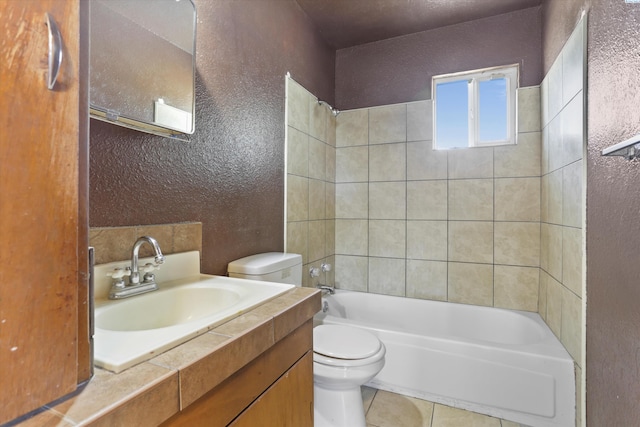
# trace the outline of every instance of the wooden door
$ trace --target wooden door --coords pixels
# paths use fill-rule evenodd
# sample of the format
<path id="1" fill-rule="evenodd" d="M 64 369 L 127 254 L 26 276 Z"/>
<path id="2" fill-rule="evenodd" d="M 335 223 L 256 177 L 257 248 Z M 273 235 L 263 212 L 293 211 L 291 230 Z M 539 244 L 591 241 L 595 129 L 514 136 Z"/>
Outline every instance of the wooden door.
<path id="1" fill-rule="evenodd" d="M 82 199 L 86 205 L 85 191 L 80 191 L 81 174 L 86 172 L 86 150 L 79 142 L 86 142 L 86 128 L 82 128 L 80 118 L 81 109 L 79 75 L 79 0 L 0 0 L 0 424 L 26 413 L 75 390 L 78 382 L 78 373 L 87 369 L 78 365 L 78 319 L 87 317 L 78 311 L 78 289 L 86 277 L 86 248 L 79 245 L 87 237 L 86 207 L 79 206 Z M 45 16 L 48 12 L 59 27 L 63 43 L 63 61 L 53 90 L 47 89 L 48 59 L 48 29 Z"/>

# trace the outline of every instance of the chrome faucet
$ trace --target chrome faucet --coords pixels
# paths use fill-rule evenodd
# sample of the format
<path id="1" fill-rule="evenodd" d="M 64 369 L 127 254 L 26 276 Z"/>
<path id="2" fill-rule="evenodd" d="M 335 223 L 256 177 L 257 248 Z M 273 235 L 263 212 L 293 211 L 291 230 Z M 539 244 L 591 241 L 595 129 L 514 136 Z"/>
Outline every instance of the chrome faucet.
<path id="1" fill-rule="evenodd" d="M 114 280 L 109 296 L 110 299 L 120 299 L 152 291 L 157 290 L 158 286 L 155 282 L 155 277 L 152 271 L 158 268 L 159 265 L 164 263 L 164 257 L 160 249 L 158 242 L 154 238 L 147 236 L 141 236 L 135 243 L 132 249 L 131 266 L 125 269 L 117 268 L 110 274 Z M 138 266 L 139 250 L 144 243 L 149 243 L 153 248 L 155 255 L 154 260 L 155 264 L 149 263 L 141 267 Z M 129 275 L 129 283 L 125 285 L 125 281 L 121 277 Z M 140 278 L 141 270 L 145 273 L 141 283 Z"/>

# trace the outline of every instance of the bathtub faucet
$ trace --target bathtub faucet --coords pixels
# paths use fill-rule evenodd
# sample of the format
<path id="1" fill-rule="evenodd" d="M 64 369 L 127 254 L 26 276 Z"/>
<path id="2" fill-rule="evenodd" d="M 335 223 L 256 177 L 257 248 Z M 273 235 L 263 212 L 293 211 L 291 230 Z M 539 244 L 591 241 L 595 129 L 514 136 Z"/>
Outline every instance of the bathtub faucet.
<path id="1" fill-rule="evenodd" d="M 327 285 L 318 284 L 316 287 L 322 291 L 323 293 L 327 293 L 333 295 L 335 292 L 335 288 Z"/>

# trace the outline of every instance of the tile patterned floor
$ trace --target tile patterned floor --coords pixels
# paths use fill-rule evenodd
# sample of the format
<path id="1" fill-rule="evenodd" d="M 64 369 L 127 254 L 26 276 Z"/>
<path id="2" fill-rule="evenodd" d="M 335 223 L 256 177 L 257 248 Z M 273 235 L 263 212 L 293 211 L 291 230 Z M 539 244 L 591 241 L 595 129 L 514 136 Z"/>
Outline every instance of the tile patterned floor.
<path id="1" fill-rule="evenodd" d="M 440 404 L 362 386 L 363 399 L 365 408 L 367 427 L 520 427 L 520 424 L 476 413 L 450 407 Z"/>

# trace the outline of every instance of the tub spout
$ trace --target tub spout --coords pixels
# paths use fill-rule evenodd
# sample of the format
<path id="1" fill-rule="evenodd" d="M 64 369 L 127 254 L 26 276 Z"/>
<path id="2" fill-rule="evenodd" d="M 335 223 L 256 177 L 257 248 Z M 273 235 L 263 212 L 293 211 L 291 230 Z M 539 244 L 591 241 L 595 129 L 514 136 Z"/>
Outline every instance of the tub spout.
<path id="1" fill-rule="evenodd" d="M 325 293 L 331 294 L 331 295 L 335 294 L 335 288 L 327 285 L 318 284 L 316 287 Z"/>

